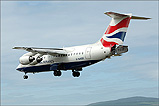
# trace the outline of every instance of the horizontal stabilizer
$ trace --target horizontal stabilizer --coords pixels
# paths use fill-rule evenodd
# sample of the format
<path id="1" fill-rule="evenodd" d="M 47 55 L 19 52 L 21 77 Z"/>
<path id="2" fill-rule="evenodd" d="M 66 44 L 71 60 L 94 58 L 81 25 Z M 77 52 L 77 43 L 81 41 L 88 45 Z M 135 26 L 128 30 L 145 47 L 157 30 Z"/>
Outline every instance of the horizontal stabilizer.
<path id="1" fill-rule="evenodd" d="M 142 17 L 136 16 L 132 16 L 131 19 L 138 19 L 143 20 L 152 19 L 150 18 Z"/>
<path id="2" fill-rule="evenodd" d="M 150 18 L 142 17 L 136 16 L 132 16 L 131 12 L 130 14 L 124 14 L 113 12 L 106 12 L 103 14 L 105 14 L 113 18 L 119 18 L 128 16 L 132 18 L 130 19 L 138 19 L 143 20 L 152 19 Z"/>
<path id="3" fill-rule="evenodd" d="M 113 18 L 119 18 L 128 16 L 128 14 L 122 14 L 114 12 L 107 12 L 103 13 Z M 129 15 L 131 15 L 130 13 Z"/>

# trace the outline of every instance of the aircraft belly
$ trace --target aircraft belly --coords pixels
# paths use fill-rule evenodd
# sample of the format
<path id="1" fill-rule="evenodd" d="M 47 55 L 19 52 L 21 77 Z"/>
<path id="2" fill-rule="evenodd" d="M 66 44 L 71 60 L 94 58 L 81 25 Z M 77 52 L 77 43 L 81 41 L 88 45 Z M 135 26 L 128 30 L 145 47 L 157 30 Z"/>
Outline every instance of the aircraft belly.
<path id="1" fill-rule="evenodd" d="M 84 67 L 91 65 L 100 61 L 101 60 L 91 60 L 87 61 L 82 61 L 76 62 L 64 63 L 64 69 L 61 70 L 70 70 Z"/>
<path id="2" fill-rule="evenodd" d="M 23 72 L 27 72 L 25 73 L 30 72 L 42 72 L 47 71 L 62 70 L 70 70 L 74 69 L 75 71 L 75 69 L 85 67 L 91 65 L 100 61 L 102 60 L 90 60 L 88 61 L 80 61 L 76 62 L 62 63 L 58 63 L 43 65 L 34 66 L 28 67 L 18 68 L 16 69 Z"/>
<path id="3" fill-rule="evenodd" d="M 17 70 L 24 72 L 37 72 L 50 71 L 50 66 L 52 65 L 48 64 L 46 65 L 41 65 L 28 67 L 17 68 Z"/>

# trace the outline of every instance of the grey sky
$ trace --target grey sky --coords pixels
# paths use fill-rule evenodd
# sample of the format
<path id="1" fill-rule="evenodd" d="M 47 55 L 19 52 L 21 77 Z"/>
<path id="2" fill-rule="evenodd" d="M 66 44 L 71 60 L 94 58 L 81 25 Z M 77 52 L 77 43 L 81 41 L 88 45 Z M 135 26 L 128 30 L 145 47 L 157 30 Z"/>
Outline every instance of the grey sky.
<path id="1" fill-rule="evenodd" d="M 45 2 L 41 1 L 37 2 L 25 1 L 21 2 L 17 1 L 2 1 L 1 8 L 1 54 L 1 96 L 1 103 L 4 105 L 48 105 L 46 104 L 55 105 L 84 105 L 89 103 L 134 96 L 142 96 L 157 97 L 158 91 L 158 17 L 158 1 L 142 1 L 138 2 L 134 1 L 129 2 L 121 1 L 117 2 L 103 1 L 98 2 L 96 1 L 89 1 L 85 2 L 79 1 L 70 1 L 64 2 L 57 1 Z M 101 38 L 111 19 L 111 18 L 103 14 L 107 11 L 112 11 L 124 13 L 131 13 L 135 15 L 151 17 L 152 19 L 147 21 L 135 20 L 131 20 L 124 44 L 129 46 L 129 52 L 120 57 L 113 57 L 89 67 L 84 68 L 81 74 L 80 78 L 73 78 L 71 75 L 71 71 L 63 72 L 63 75 L 59 78 L 53 77 L 52 72 L 48 72 L 33 74 L 29 74 L 29 79 L 24 81 L 22 77 L 24 73 L 19 72 L 15 70 L 18 64 L 19 57 L 26 51 L 12 50 L 11 48 L 15 46 L 24 46 L 47 47 L 65 47 L 85 44 L 94 43 Z"/>

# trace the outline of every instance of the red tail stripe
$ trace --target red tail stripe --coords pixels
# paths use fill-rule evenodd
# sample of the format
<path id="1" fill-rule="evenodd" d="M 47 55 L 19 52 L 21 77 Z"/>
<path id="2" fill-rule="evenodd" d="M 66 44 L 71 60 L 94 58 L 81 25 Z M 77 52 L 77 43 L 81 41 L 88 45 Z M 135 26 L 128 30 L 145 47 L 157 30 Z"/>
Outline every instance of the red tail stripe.
<path id="1" fill-rule="evenodd" d="M 109 34 L 120 28 L 127 27 L 128 27 L 130 20 L 131 17 L 128 17 L 124 19 L 116 25 L 115 26 L 111 26 L 109 25 L 105 33 L 105 34 Z"/>
<path id="2" fill-rule="evenodd" d="M 109 42 L 105 41 L 103 38 L 100 40 L 103 46 L 106 47 L 112 47 L 116 44 L 119 45 L 117 43 L 113 42 Z"/>

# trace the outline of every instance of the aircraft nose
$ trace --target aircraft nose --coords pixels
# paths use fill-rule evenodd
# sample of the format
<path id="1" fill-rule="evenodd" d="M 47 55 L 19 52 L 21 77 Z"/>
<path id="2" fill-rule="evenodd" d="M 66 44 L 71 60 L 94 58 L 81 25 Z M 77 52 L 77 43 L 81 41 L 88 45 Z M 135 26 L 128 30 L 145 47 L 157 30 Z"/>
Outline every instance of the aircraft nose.
<path id="1" fill-rule="evenodd" d="M 19 64 L 16 69 L 18 71 L 22 71 L 23 69 L 21 64 Z"/>

